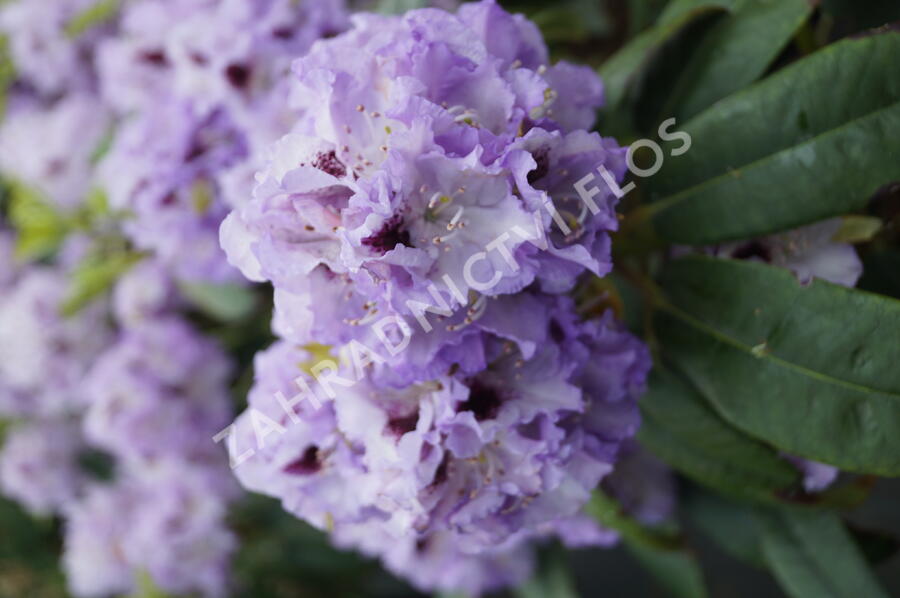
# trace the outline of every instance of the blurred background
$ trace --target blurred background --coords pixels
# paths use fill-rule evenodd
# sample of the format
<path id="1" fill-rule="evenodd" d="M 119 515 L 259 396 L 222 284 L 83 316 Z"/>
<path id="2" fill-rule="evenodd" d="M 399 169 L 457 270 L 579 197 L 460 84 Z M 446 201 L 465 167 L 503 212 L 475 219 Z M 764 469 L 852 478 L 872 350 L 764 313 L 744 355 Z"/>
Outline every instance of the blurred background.
<path id="1" fill-rule="evenodd" d="M 351 553 L 333 550 L 324 536 L 282 510 L 276 500 L 249 495 L 234 508 L 229 521 L 242 542 L 234 562 L 234 598 L 355 597 L 388 598 L 420 595 L 374 563 Z M 598 68 L 619 48 L 652 25 L 666 4 L 665 0 L 506 0 L 501 3 L 510 11 L 523 12 L 539 25 L 555 59 L 572 59 Z M 568 551 L 550 543 L 542 548 L 540 573 L 527 587 L 503 594 L 525 598 L 589 596 L 651 598 L 673 595 L 658 585 L 649 570 L 666 565 L 647 561 L 639 551 L 624 545 L 611 549 Z M 14 502 L 0 498 L 0 596 L 7 598 L 46 598 L 67 596 L 60 566 L 61 522 L 54 518 L 38 518 L 28 515 Z M 748 564 L 753 559 L 721 550 L 721 537 L 715 544 L 710 534 L 737 538 L 748 532 L 727 518 L 717 524 L 708 518 L 709 508 L 693 509 L 695 504 L 715 499 L 688 481 L 679 479 L 679 524 L 689 547 L 700 561 L 711 596 L 718 598 L 780 597 L 784 595 L 766 571 Z M 849 514 L 856 538 L 891 594 L 900 595 L 900 480 L 874 480 L 869 499 Z M 897 0 L 810 0 L 817 7 L 814 15 L 774 62 L 783 65 L 824 44 L 892 21 L 900 17 Z M 241 374 L 232 384 L 236 409 L 240 411 L 250 380 L 248 370 L 252 355 L 270 341 L 264 326 L 243 332 L 241 344 L 232 349 L 243 360 Z M 875 247 L 860 248 L 867 269 L 900 272 L 897 262 L 879 253 Z M 640 129 L 623 126 L 608 114 L 598 127 L 605 134 L 616 134 L 623 144 L 639 135 Z M 423 4 L 414 0 L 385 0 L 367 5 L 375 10 L 398 13 Z M 865 277 L 860 286 L 894 284 L 900 288 L 899 278 Z M 147 585 L 134 598 L 162 598 L 164 594 Z M 898 205 L 897 190 L 885 191 L 884 205 Z M 197 314 L 197 321 L 215 334 L 224 334 Z M 671 52 L 689 51 L 689 42 L 682 47 L 672 46 Z"/>

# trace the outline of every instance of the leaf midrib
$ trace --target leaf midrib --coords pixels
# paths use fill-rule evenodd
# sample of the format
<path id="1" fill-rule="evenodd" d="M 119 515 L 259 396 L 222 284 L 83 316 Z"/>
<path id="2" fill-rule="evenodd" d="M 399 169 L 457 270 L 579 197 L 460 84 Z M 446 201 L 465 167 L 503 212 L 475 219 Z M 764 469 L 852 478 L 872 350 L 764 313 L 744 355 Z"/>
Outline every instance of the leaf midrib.
<path id="1" fill-rule="evenodd" d="M 764 166 L 783 154 L 787 154 L 808 145 L 816 144 L 823 139 L 840 133 L 863 120 L 872 119 L 882 114 L 900 107 L 900 99 L 886 106 L 859 116 L 845 122 L 839 126 L 831 128 L 821 132 L 799 144 L 791 145 L 775 152 L 733 168 L 713 177 L 700 182 L 651 204 L 650 209 L 651 213 L 658 214 L 683 201 L 685 197 L 691 195 L 704 188 L 718 184 L 721 180 L 734 177 L 734 171 L 742 171 L 742 179 L 743 172 L 755 170 Z"/>
<path id="2" fill-rule="evenodd" d="M 751 347 L 709 325 L 669 303 L 659 305 L 660 309 L 671 314 L 719 341 L 738 349 L 753 358 L 771 363 L 777 366 L 825 383 L 855 391 L 870 394 L 877 394 L 896 401 L 900 401 L 900 393 L 873 388 L 865 385 L 833 377 L 768 353 L 757 355 L 753 353 Z"/>

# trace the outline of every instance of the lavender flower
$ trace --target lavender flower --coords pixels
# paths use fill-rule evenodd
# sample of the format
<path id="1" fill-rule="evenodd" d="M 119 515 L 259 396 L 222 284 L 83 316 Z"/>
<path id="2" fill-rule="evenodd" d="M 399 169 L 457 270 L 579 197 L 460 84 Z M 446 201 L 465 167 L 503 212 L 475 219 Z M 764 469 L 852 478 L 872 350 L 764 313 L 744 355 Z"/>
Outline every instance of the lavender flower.
<path id="1" fill-rule="evenodd" d="M 158 318 L 178 304 L 173 282 L 162 264 L 154 260 L 144 260 L 123 275 L 117 282 L 113 292 L 113 312 L 119 324 L 126 327 L 135 326 Z"/>
<path id="2" fill-rule="evenodd" d="M 0 229 L 0 290 L 6 291 L 12 287 L 16 280 L 22 269 L 16 258 L 15 252 L 16 242 L 16 236 L 10 231 L 4 229 Z"/>
<path id="3" fill-rule="evenodd" d="M 202 113 L 218 108 L 246 109 L 265 94 L 288 68 L 291 60 L 305 52 L 314 41 L 326 35 L 338 32 L 346 27 L 346 14 L 341 0 L 266 0 L 251 2 L 243 0 L 219 0 L 212 2 L 193 0 L 138 0 L 125 8 L 119 35 L 105 41 L 98 50 L 98 65 L 105 99 L 120 112 L 147 108 L 167 97 L 189 101 Z"/>
<path id="4" fill-rule="evenodd" d="M 646 525 L 658 525 L 671 518 L 674 513 L 677 499 L 674 473 L 668 466 L 635 442 L 629 442 L 611 475 L 603 480 L 603 489 L 617 500 L 628 514 Z"/>
<path id="5" fill-rule="evenodd" d="M 18 102 L 0 128 L 0 170 L 8 177 L 39 191 L 51 202 L 64 209 L 76 207 L 83 202 L 91 184 L 92 172 L 92 159 L 107 131 L 110 121 L 108 113 L 93 95 L 85 93 L 75 93 L 66 96 L 51 105 L 33 100 Z"/>
<path id="6" fill-rule="evenodd" d="M 767 237 L 740 243 L 735 243 L 712 249 L 715 255 L 734 258 L 759 260 L 791 270 L 803 284 L 815 277 L 844 286 L 854 287 L 862 273 L 862 263 L 852 245 L 835 241 L 834 237 L 841 227 L 841 219 L 836 218 Z"/>
<path id="7" fill-rule="evenodd" d="M 102 301 L 89 306 L 75 318 L 64 318 L 60 312 L 60 306 L 68 287 L 65 272 L 48 266 L 35 266 L 26 270 L 13 289 L 0 299 L 0 377 L 9 392 L 6 397 L 11 404 L 0 406 L 9 415 L 50 415 L 77 412 L 87 403 L 80 383 L 90 366 L 109 341 L 110 331 L 105 318 L 105 306 Z"/>
<path id="8" fill-rule="evenodd" d="M 91 66 L 91 53 L 98 40 L 107 31 L 95 30 L 73 39 L 65 31 L 75 17 L 95 4 L 97 0 L 45 0 L 41 2 L 5 2 L 0 9 L 0 33 L 8 39 L 12 57 L 18 76 L 28 85 L 48 97 L 68 91 L 89 89 L 94 82 Z"/>
<path id="9" fill-rule="evenodd" d="M 219 197 L 216 174 L 245 158 L 246 152 L 242 132 L 235 127 L 224 112 L 216 111 L 203 118 L 187 103 L 168 103 L 151 108 L 123 124 L 112 147 L 99 166 L 98 176 L 114 208 L 129 211 L 132 217 L 124 222 L 124 230 L 138 248 L 150 251 L 178 277 L 211 281 L 224 281 L 234 278 L 234 272 L 225 262 L 217 243 L 217 230 L 226 210 Z"/>
<path id="10" fill-rule="evenodd" d="M 37 515 L 49 515 L 71 504 L 80 494 L 86 479 L 79 466 L 78 455 L 86 448 L 77 422 L 62 420 L 45 420 L 15 426 L 7 435 L 0 453 L 0 491 L 19 502 Z"/>
<path id="11" fill-rule="evenodd" d="M 624 150 L 594 134 L 585 133 L 602 98 L 602 85 L 592 72 L 563 64 L 547 68 L 547 54 L 536 28 L 522 17 L 509 15 L 491 1 L 463 6 L 456 16 L 433 8 L 409 12 L 404 18 L 356 15 L 353 31 L 317 45 L 293 66 L 297 77 L 293 105 L 303 115 L 290 134 L 276 144 L 251 201 L 239 207 L 222 226 L 222 243 L 232 262 L 253 280 L 271 280 L 278 289 L 301 295 L 313 293 L 306 280 L 319 267 L 351 282 L 367 310 L 411 315 L 410 302 L 433 302 L 432 285 L 443 290 L 453 308 L 464 306 L 470 290 L 491 296 L 515 293 L 536 281 L 552 292 L 568 291 L 585 269 L 602 275 L 610 270 L 608 231 L 616 229 L 611 192 L 595 198 L 597 216 L 575 197 L 573 183 L 602 165 L 618 178 L 624 174 Z M 552 88 L 577 85 L 582 93 L 563 96 Z M 324 320 L 321 327 L 339 327 L 343 322 Z"/>
<path id="12" fill-rule="evenodd" d="M 68 510 L 63 560 L 70 588 L 75 596 L 88 598 L 131 593 L 137 589 L 140 577 L 146 575 L 162 590 L 176 594 L 199 593 L 204 596 L 221 596 L 225 593 L 229 556 L 236 542 L 224 522 L 227 500 L 232 491 L 228 485 L 227 473 L 205 464 L 199 466 L 180 460 L 164 460 L 144 464 L 135 472 L 129 472 L 114 484 L 95 486 L 86 497 Z"/>
<path id="13" fill-rule="evenodd" d="M 228 421 L 230 410 L 227 383 L 229 364 L 216 345 L 200 336 L 181 320 L 170 317 L 145 321 L 130 328 L 97 359 L 85 382 L 85 392 L 90 402 L 84 421 L 86 435 L 95 444 L 127 460 L 146 460 L 168 455 L 186 460 L 209 455 L 215 448 L 209 440 Z"/>
<path id="14" fill-rule="evenodd" d="M 274 397 L 278 390 L 284 398 L 299 392 L 290 379 L 301 375 L 297 364 L 308 357 L 287 345 L 278 345 L 257 359 L 259 378 L 249 398 L 251 409 L 238 419 L 238 441 L 232 456 L 237 460 L 248 447 L 255 450 L 235 471 L 247 488 L 280 497 L 289 511 L 341 537 L 342 529 L 365 523 L 397 538 L 424 538 L 436 533 L 450 533 L 458 550 L 472 555 L 506 543 L 512 545 L 545 532 L 553 523 L 577 515 L 599 480 L 612 469 L 620 441 L 633 435 L 637 422 L 619 418 L 620 406 L 632 406 L 649 367 L 649 357 L 642 346 L 607 320 L 590 326 L 575 326 L 571 337 L 561 324 L 551 324 L 556 338 L 550 337 L 526 359 L 513 343 L 494 338 L 486 342 L 488 367 L 476 375 L 444 376 L 402 389 L 377 388 L 364 378 L 351 387 L 337 388 L 332 401 L 320 389 L 316 397 L 324 403 L 317 411 L 312 401 L 305 401 L 297 412 L 285 412 Z M 573 360 L 575 354 L 604 366 L 634 370 L 634 376 L 610 378 L 604 388 L 574 385 L 595 368 Z M 613 336 L 618 339 L 619 352 L 613 351 Z"/>
<path id="15" fill-rule="evenodd" d="M 843 224 L 839 217 L 778 234 L 749 241 L 712 248 L 708 250 L 715 255 L 737 259 L 747 259 L 761 261 L 789 269 L 803 285 L 817 277 L 841 286 L 854 287 L 862 274 L 863 265 L 852 244 L 835 241 L 835 236 Z M 839 470 L 832 466 L 785 454 L 786 459 L 803 474 L 803 485 L 807 492 L 818 492 L 830 486 L 838 476 Z"/>
<path id="16" fill-rule="evenodd" d="M 838 477 L 840 470 L 833 466 L 813 461 L 790 455 L 784 455 L 784 458 L 797 468 L 803 477 L 803 486 L 805 491 L 810 493 L 819 492 L 829 487 Z"/>

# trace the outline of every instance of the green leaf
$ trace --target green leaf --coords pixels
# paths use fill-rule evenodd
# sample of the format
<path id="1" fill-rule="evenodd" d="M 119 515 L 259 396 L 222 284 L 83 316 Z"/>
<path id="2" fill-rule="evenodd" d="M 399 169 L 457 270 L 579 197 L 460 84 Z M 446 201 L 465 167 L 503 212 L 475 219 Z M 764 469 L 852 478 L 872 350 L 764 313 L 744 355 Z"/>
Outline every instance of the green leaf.
<path id="1" fill-rule="evenodd" d="M 687 14 L 702 7 L 717 6 L 725 10 L 732 10 L 743 0 L 671 0 L 659 17 L 657 23 L 659 25 L 668 25 L 682 18 Z"/>
<path id="2" fill-rule="evenodd" d="M 707 593 L 700 567 L 694 555 L 686 550 L 662 550 L 630 542 L 626 544 L 629 551 L 657 581 L 660 585 L 669 591 L 671 595 L 677 598 L 705 598 Z"/>
<path id="3" fill-rule="evenodd" d="M 65 579 L 59 568 L 58 539 L 51 520 L 45 519 L 36 519 L 25 513 L 17 503 L 0 497 L 0 587 L 0 593 L 5 597 L 64 598 L 71 595 L 65 590 Z"/>
<path id="4" fill-rule="evenodd" d="M 774 510 L 760 514 L 763 521 L 762 545 L 764 556 L 771 570 L 787 594 L 792 598 L 888 598 L 887 593 L 882 589 L 859 550 L 837 516 L 832 513 L 820 511 Z"/>
<path id="5" fill-rule="evenodd" d="M 701 483 L 731 495 L 754 500 L 770 502 L 782 500 L 799 489 L 800 476 L 796 469 L 779 456 L 775 450 L 737 430 L 710 409 L 690 385 L 676 376 L 658 367 L 651 375 L 648 390 L 639 403 L 644 420 L 638 436 L 642 444 L 674 468 Z"/>
<path id="6" fill-rule="evenodd" d="M 653 24 L 658 18 L 666 4 L 668 4 L 667 0 L 627 0 L 628 8 L 628 38 L 633 37 Z"/>
<path id="7" fill-rule="evenodd" d="M 379 0 L 376 5 L 375 12 L 391 15 L 397 15 L 402 14 L 408 11 L 425 7 L 429 4 L 428 0 Z"/>
<path id="8" fill-rule="evenodd" d="M 896 77 L 896 60 L 900 52 L 900 32 L 886 32 L 876 35 L 839 42 L 803 59 L 745 90 L 720 101 L 681 128 L 692 137 L 693 144 L 687 154 L 667 159 L 659 173 L 647 180 L 651 198 L 657 201 L 649 208 L 659 233 L 673 242 L 692 244 L 708 244 L 780 231 L 861 209 L 877 188 L 900 178 L 900 137 L 894 133 L 900 126 L 900 78 Z"/>
<path id="9" fill-rule="evenodd" d="M 694 256 L 669 263 L 659 278 L 665 294 L 653 323 L 665 354 L 722 417 L 741 430 L 788 453 L 838 466 L 843 470 L 882 475 L 900 475 L 900 342 L 900 301 L 816 280 L 804 287 L 787 270 L 758 263 Z"/>
<path id="10" fill-rule="evenodd" d="M 591 499 L 584 508 L 585 513 L 595 519 L 603 526 L 618 532 L 630 542 L 659 549 L 676 549 L 680 547 L 680 538 L 675 534 L 663 529 L 653 529 L 646 527 L 626 514 L 619 503 L 600 490 L 594 490 Z"/>
<path id="11" fill-rule="evenodd" d="M 550 596 L 557 598 L 578 598 L 579 596 L 570 572 L 567 567 L 562 555 L 554 554 L 530 580 L 514 591 L 514 595 L 518 598 L 544 598 Z"/>
<path id="12" fill-rule="evenodd" d="M 120 251 L 105 255 L 92 254 L 85 258 L 78 266 L 72 275 L 67 295 L 61 307 L 62 314 L 66 317 L 70 317 L 76 314 L 92 301 L 110 289 L 117 279 L 139 261 L 144 258 L 144 254 L 128 251 Z"/>
<path id="13" fill-rule="evenodd" d="M 606 104 L 600 115 L 600 129 L 607 135 L 615 135 L 621 137 L 632 135 L 636 124 L 629 96 L 635 94 L 633 87 L 641 82 L 644 69 L 652 64 L 652 57 L 685 32 L 690 31 L 706 22 L 711 18 L 723 13 L 724 9 L 711 3 L 705 3 L 663 25 L 656 26 L 637 36 L 607 60 L 598 71 L 603 79 Z"/>
<path id="14" fill-rule="evenodd" d="M 9 185 L 10 197 L 9 218 L 18 233 L 16 251 L 18 257 L 27 260 L 34 260 L 49 256 L 56 250 L 68 232 L 68 225 L 64 216 L 37 191 L 21 183 L 14 182 Z"/>
<path id="15" fill-rule="evenodd" d="M 193 282 L 180 282 L 179 287 L 184 296 L 196 307 L 208 315 L 223 321 L 234 321 L 244 318 L 252 312 L 256 305 L 256 298 L 251 288 L 237 284 L 217 284 Z"/>
<path id="16" fill-rule="evenodd" d="M 149 573 L 143 572 L 138 574 L 137 585 L 137 590 L 132 594 L 131 598 L 173 598 L 156 585 Z"/>
<path id="17" fill-rule="evenodd" d="M 699 567 L 694 557 L 687 549 L 680 535 L 668 527 L 647 527 L 626 514 L 618 502 L 600 490 L 595 490 L 584 511 L 605 527 L 617 531 L 633 555 L 641 562 L 663 587 L 668 589 L 679 598 L 704 598 L 706 593 Z"/>
<path id="18" fill-rule="evenodd" d="M 0 120 L 4 116 L 8 91 L 9 87 L 15 79 L 15 68 L 8 47 L 8 38 L 4 35 L 0 35 Z"/>
<path id="19" fill-rule="evenodd" d="M 114 18 L 118 11 L 120 0 L 97 0 L 94 4 L 76 15 L 67 24 L 65 30 L 67 36 L 71 38 L 78 38 L 90 29 L 107 22 Z"/>
<path id="20" fill-rule="evenodd" d="M 762 550 L 759 524 L 753 508 L 730 500 L 710 492 L 695 489 L 687 495 L 685 507 L 689 520 L 713 540 L 717 545 L 734 558 L 758 567 L 765 567 L 765 560 Z"/>
<path id="21" fill-rule="evenodd" d="M 663 111 L 659 116 L 658 122 L 674 116 L 680 122 L 695 115 L 715 102 L 739 90 L 760 78 L 812 12 L 813 7 L 809 0 L 745 0 L 734 3 L 733 11 L 714 25 L 706 35 L 684 70 Z"/>
<path id="22" fill-rule="evenodd" d="M 529 15 L 530 19 L 541 29 L 546 44 L 552 49 L 560 45 L 584 42 L 592 39 L 603 38 L 613 32 L 613 25 L 606 6 L 593 0 L 563 0 L 565 1 L 546 5 L 540 10 Z"/>
<path id="23" fill-rule="evenodd" d="M 835 233 L 832 240 L 838 243 L 848 243 L 853 244 L 866 242 L 871 240 L 882 228 L 882 222 L 879 218 L 870 216 L 849 215 L 843 218 L 840 229 Z"/>

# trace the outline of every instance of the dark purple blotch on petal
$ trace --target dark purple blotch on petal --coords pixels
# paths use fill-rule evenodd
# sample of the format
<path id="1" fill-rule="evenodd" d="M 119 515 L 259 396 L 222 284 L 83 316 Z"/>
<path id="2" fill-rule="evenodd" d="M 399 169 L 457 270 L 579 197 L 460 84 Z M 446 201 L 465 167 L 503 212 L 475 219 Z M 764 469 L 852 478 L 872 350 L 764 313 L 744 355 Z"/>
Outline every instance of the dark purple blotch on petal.
<path id="1" fill-rule="evenodd" d="M 734 251 L 732 257 L 735 259 L 743 259 L 758 258 L 766 262 L 770 262 L 772 258 L 770 251 L 764 244 L 758 241 L 754 240 L 743 245 Z"/>
<path id="2" fill-rule="evenodd" d="M 333 150 L 328 152 L 319 153 L 316 157 L 312 164 L 312 166 L 322 171 L 335 177 L 342 177 L 346 175 L 346 168 L 342 162 L 337 158 L 336 154 Z"/>
<path id="3" fill-rule="evenodd" d="M 459 405 L 459 411 L 472 411 L 477 421 L 482 421 L 495 418 L 503 402 L 502 396 L 498 390 L 476 379 L 470 385 L 470 390 L 468 399 Z"/>
<path id="4" fill-rule="evenodd" d="M 310 475 L 319 471 L 322 465 L 319 459 L 319 455 L 318 446 L 310 445 L 299 458 L 285 466 L 282 470 L 286 473 L 294 475 Z"/>
<path id="5" fill-rule="evenodd" d="M 536 163 L 536 167 L 528 173 L 527 178 L 528 183 L 532 185 L 544 177 L 549 173 L 549 152 L 546 147 L 542 147 L 532 152 L 532 157 Z"/>
<path id="6" fill-rule="evenodd" d="M 409 232 L 403 229 L 404 222 L 402 216 L 396 214 L 385 221 L 381 229 L 377 232 L 361 240 L 363 245 L 370 247 L 382 253 L 392 250 L 398 245 L 411 247 Z"/>
<path id="7" fill-rule="evenodd" d="M 236 63 L 232 63 L 225 70 L 226 77 L 231 84 L 233 86 L 238 89 L 245 89 L 249 83 L 251 73 L 250 69 L 247 65 Z"/>
<path id="8" fill-rule="evenodd" d="M 392 417 L 387 424 L 387 429 L 394 435 L 398 437 L 402 436 L 407 433 L 414 431 L 418 422 L 418 412 L 413 413 L 405 416 Z"/>

